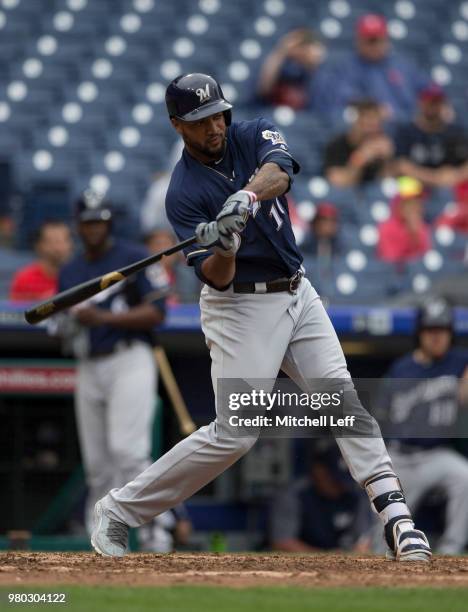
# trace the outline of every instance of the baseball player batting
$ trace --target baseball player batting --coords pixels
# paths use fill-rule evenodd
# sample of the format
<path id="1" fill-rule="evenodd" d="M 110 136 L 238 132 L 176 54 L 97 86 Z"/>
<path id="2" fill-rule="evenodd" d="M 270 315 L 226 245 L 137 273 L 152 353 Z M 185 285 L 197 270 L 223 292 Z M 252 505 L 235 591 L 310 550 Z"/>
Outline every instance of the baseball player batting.
<path id="1" fill-rule="evenodd" d="M 344 355 L 333 327 L 317 293 L 303 274 L 302 258 L 294 239 L 285 195 L 300 168 L 275 126 L 263 118 L 235 123 L 231 119 L 232 105 L 225 99 L 218 83 L 209 75 L 194 73 L 177 77 L 166 89 L 166 103 L 171 123 L 185 143 L 184 151 L 174 170 L 166 198 L 167 215 L 178 237 L 183 241 L 195 232 L 198 242 L 185 250 L 187 261 L 204 284 L 200 298 L 202 328 L 211 354 L 213 387 L 216 395 L 218 378 L 247 378 L 275 379 L 281 369 L 307 393 L 310 379 L 350 379 Z M 96 504 L 91 542 L 96 551 L 106 556 L 123 556 L 127 549 L 129 527 L 137 527 L 186 499 L 221 473 L 247 452 L 255 442 L 255 438 L 221 438 L 216 420 L 187 437 L 123 488 L 112 490 Z M 354 479 L 366 489 L 372 508 L 381 517 L 389 557 L 398 561 L 428 561 L 432 554 L 425 534 L 415 528 L 412 517 L 382 438 L 336 438 L 340 449 Z M 354 391 L 357 410 L 365 412 Z"/>

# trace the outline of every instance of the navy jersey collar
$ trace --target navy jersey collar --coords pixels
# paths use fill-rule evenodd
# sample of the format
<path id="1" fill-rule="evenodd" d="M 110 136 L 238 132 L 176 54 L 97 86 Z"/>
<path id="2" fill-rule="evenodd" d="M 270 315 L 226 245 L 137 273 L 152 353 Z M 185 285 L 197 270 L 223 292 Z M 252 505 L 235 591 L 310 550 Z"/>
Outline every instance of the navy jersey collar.
<path id="1" fill-rule="evenodd" d="M 189 168 L 198 168 L 201 166 L 215 173 L 232 182 L 234 182 L 236 175 L 233 158 L 230 146 L 230 140 L 229 136 L 230 128 L 228 128 L 226 135 L 226 144 L 223 157 L 218 162 L 205 163 L 193 157 L 189 152 L 186 147 L 184 147 L 183 156 L 185 162 Z"/>

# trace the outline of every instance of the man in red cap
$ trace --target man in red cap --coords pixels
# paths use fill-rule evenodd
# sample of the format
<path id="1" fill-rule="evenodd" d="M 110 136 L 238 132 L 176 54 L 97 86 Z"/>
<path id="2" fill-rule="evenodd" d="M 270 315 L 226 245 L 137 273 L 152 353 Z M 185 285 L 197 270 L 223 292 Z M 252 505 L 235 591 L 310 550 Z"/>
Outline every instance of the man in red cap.
<path id="1" fill-rule="evenodd" d="M 431 84 L 422 90 L 419 97 L 417 114 L 412 122 L 400 124 L 395 134 L 396 154 L 398 161 L 398 173 L 416 178 L 429 186 L 438 187 L 443 186 L 452 187 L 460 181 L 468 179 L 468 137 L 461 127 L 450 122 L 450 112 L 445 93 L 441 87 Z"/>
<path id="2" fill-rule="evenodd" d="M 352 100 L 364 97 L 374 98 L 386 107 L 389 116 L 393 118 L 398 117 L 406 118 L 413 114 L 419 91 L 427 84 L 427 80 L 421 70 L 404 57 L 392 51 L 388 33 L 386 20 L 382 16 L 375 14 L 366 14 L 359 19 L 356 25 L 355 52 L 350 55 L 347 61 L 341 61 L 339 66 L 335 68 L 336 72 L 334 99 L 331 103 L 336 108 L 343 108 Z"/>
<path id="3" fill-rule="evenodd" d="M 377 62 L 385 58 L 388 54 L 390 45 L 388 37 L 387 23 L 384 17 L 374 14 L 366 14 L 358 20 L 356 27 L 356 45 L 358 52 L 361 56 L 369 61 Z"/>

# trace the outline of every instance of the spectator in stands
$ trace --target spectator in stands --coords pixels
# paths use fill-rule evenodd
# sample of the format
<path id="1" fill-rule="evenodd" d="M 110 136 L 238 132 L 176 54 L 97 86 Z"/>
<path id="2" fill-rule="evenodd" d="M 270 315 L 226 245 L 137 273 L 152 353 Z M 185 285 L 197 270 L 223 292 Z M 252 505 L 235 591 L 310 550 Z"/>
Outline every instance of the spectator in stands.
<path id="1" fill-rule="evenodd" d="M 286 105 L 297 110 L 308 108 L 311 104 L 311 97 L 313 90 L 313 81 L 319 67 L 322 63 L 325 55 L 325 49 L 323 44 L 316 34 L 307 28 L 301 28 L 291 31 L 282 37 L 276 47 L 269 53 L 261 67 L 256 90 L 257 97 L 261 103 L 273 105 Z"/>
<path id="2" fill-rule="evenodd" d="M 445 93 L 439 86 L 433 84 L 423 89 L 419 97 L 418 111 L 413 121 L 401 124 L 397 129 L 395 135 L 396 156 L 398 160 L 398 172 L 402 175 L 407 175 L 416 178 L 429 186 L 439 187 L 443 186 L 452 187 L 458 182 L 468 178 L 468 137 L 461 127 L 449 122 L 449 109 Z"/>
<path id="3" fill-rule="evenodd" d="M 34 237 L 34 246 L 37 257 L 36 261 L 19 270 L 13 278 L 10 291 L 10 300 L 15 301 L 30 301 L 46 299 L 57 293 L 58 274 L 61 267 L 71 256 L 73 246 L 69 227 L 62 221 L 49 220 L 43 223 Z"/>
<path id="4" fill-rule="evenodd" d="M 152 266 L 148 269 L 148 274 L 157 276 L 152 281 L 158 286 L 162 284 L 169 287 L 169 291 L 167 301 L 168 304 L 176 304 L 182 302 L 192 302 L 197 301 L 200 289 L 200 283 L 187 266 L 183 255 L 179 252 L 168 257 L 164 257 L 158 265 Z M 171 228 L 162 225 L 156 227 L 146 235 L 145 240 L 146 247 L 150 253 L 156 253 L 170 248 L 176 244 L 176 238 Z M 160 277 L 164 274 L 164 278 Z"/>
<path id="5" fill-rule="evenodd" d="M 333 97 L 329 102 L 331 108 L 343 109 L 353 100 L 362 97 L 372 97 L 384 106 L 389 117 L 395 118 L 399 117 L 404 118 L 410 117 L 414 112 L 419 91 L 428 83 L 422 71 L 404 57 L 392 52 L 385 18 L 375 14 L 366 14 L 358 20 L 356 27 L 355 52 L 333 69 L 335 74 Z"/>
<path id="6" fill-rule="evenodd" d="M 379 225 L 379 239 L 377 251 L 380 258 L 389 262 L 401 263 L 421 257 L 430 247 L 430 229 L 424 220 L 424 192 L 423 185 L 418 181 L 409 177 L 401 177 L 398 182 L 399 186 L 399 191 L 392 201 L 391 217 Z"/>
<path id="7" fill-rule="evenodd" d="M 450 227 L 456 231 L 462 232 L 468 234 L 468 181 L 463 182 L 458 184 L 455 189 L 455 204 L 441 214 L 436 221 L 437 226 L 445 225 Z"/>
<path id="8" fill-rule="evenodd" d="M 334 185 L 341 188 L 356 186 L 393 172 L 392 163 L 394 150 L 392 142 L 384 131 L 383 117 L 382 110 L 378 103 L 371 99 L 362 99 L 354 102 L 353 106 L 355 113 L 354 121 L 349 131 L 340 134 L 331 140 L 325 148 L 324 172 L 328 180 Z"/>
<path id="9" fill-rule="evenodd" d="M 322 439 L 313 451 L 307 475 L 293 482 L 278 494 L 272 501 L 271 508 L 270 535 L 271 547 L 275 550 L 289 552 L 304 552 L 320 550 L 351 549 L 359 545 L 369 527 L 370 522 L 368 509 L 361 502 L 362 493 L 354 484 L 344 462 L 333 447 L 328 445 L 324 446 Z"/>
<path id="10" fill-rule="evenodd" d="M 334 204 L 327 202 L 322 202 L 317 207 L 316 212 L 310 224 L 310 232 L 305 238 L 301 246 L 302 252 L 306 255 L 311 255 L 319 258 L 330 259 L 334 256 L 340 253 L 342 249 L 339 234 L 339 214 L 338 210 Z"/>
<path id="11" fill-rule="evenodd" d="M 428 491 L 435 488 L 442 489 L 447 502 L 445 529 L 438 544 L 438 552 L 445 554 L 461 554 L 468 541 L 468 460 L 452 448 L 451 441 L 455 431 L 460 431 L 459 413 L 467 407 L 468 395 L 468 350 L 452 346 L 454 335 L 454 315 L 452 309 L 446 301 L 433 295 L 418 311 L 416 327 L 417 348 L 394 363 L 384 379 L 380 402 L 390 434 L 394 439 L 388 443 L 389 454 L 401 481 L 408 505 L 413 513 Z"/>

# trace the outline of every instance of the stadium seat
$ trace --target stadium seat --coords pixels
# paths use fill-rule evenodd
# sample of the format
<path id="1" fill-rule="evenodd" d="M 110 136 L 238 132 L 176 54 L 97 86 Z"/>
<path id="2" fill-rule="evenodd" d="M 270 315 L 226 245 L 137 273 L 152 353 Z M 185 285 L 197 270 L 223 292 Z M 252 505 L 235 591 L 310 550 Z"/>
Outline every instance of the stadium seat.
<path id="1" fill-rule="evenodd" d="M 14 130 L 9 130 L 3 122 L 0 126 L 0 156 L 3 157 L 4 156 L 8 158 L 18 153 L 22 148 L 22 142 L 18 135 Z"/>
<path id="2" fill-rule="evenodd" d="M 167 140 L 163 138 L 156 138 L 152 135 L 146 134 L 144 129 L 140 129 L 132 125 L 133 126 L 124 126 L 120 129 L 109 134 L 105 140 L 109 151 L 114 150 L 121 151 L 131 156 L 143 159 L 156 170 L 165 166 L 165 162 L 170 151 L 170 147 Z M 172 134 L 170 142 L 174 141 Z"/>
<path id="3" fill-rule="evenodd" d="M 76 162 L 69 158 L 63 158 L 60 154 L 53 152 L 50 148 L 18 153 L 14 158 L 14 167 L 17 184 L 20 186 L 20 190 L 26 192 L 31 189 L 38 183 L 53 183 L 65 184 L 74 177 L 77 171 Z"/>
<path id="4" fill-rule="evenodd" d="M 48 172 L 46 176 L 37 176 L 31 177 L 34 181 L 14 210 L 16 224 L 18 229 L 15 235 L 15 247 L 21 249 L 31 249 L 31 238 L 39 226 L 47 219 L 56 219 L 69 222 L 72 215 L 70 195 L 68 184 L 69 180 L 66 176 L 59 177 Z"/>
<path id="5" fill-rule="evenodd" d="M 463 262 L 445 258 L 440 251 L 432 250 L 425 255 L 422 260 L 408 263 L 405 267 L 405 273 L 402 285 L 402 289 L 416 292 L 417 293 L 422 293 L 431 288 L 433 280 L 454 274 L 463 273 L 466 268 Z"/>
<path id="6" fill-rule="evenodd" d="M 468 236 L 464 233 L 453 231 L 450 227 L 440 226 L 432 232 L 432 243 L 433 247 L 440 252 L 446 261 L 464 262 L 468 260 Z"/>
<path id="7" fill-rule="evenodd" d="M 393 266 L 378 260 L 365 258 L 365 263 L 361 262 L 357 265 L 353 264 L 353 256 L 361 251 L 351 251 L 348 255 L 335 261 L 334 274 L 335 279 L 333 301 L 340 303 L 360 303 L 371 304 L 383 303 L 400 289 L 401 283 L 399 276 Z M 359 261 L 359 257 L 354 258 Z"/>

